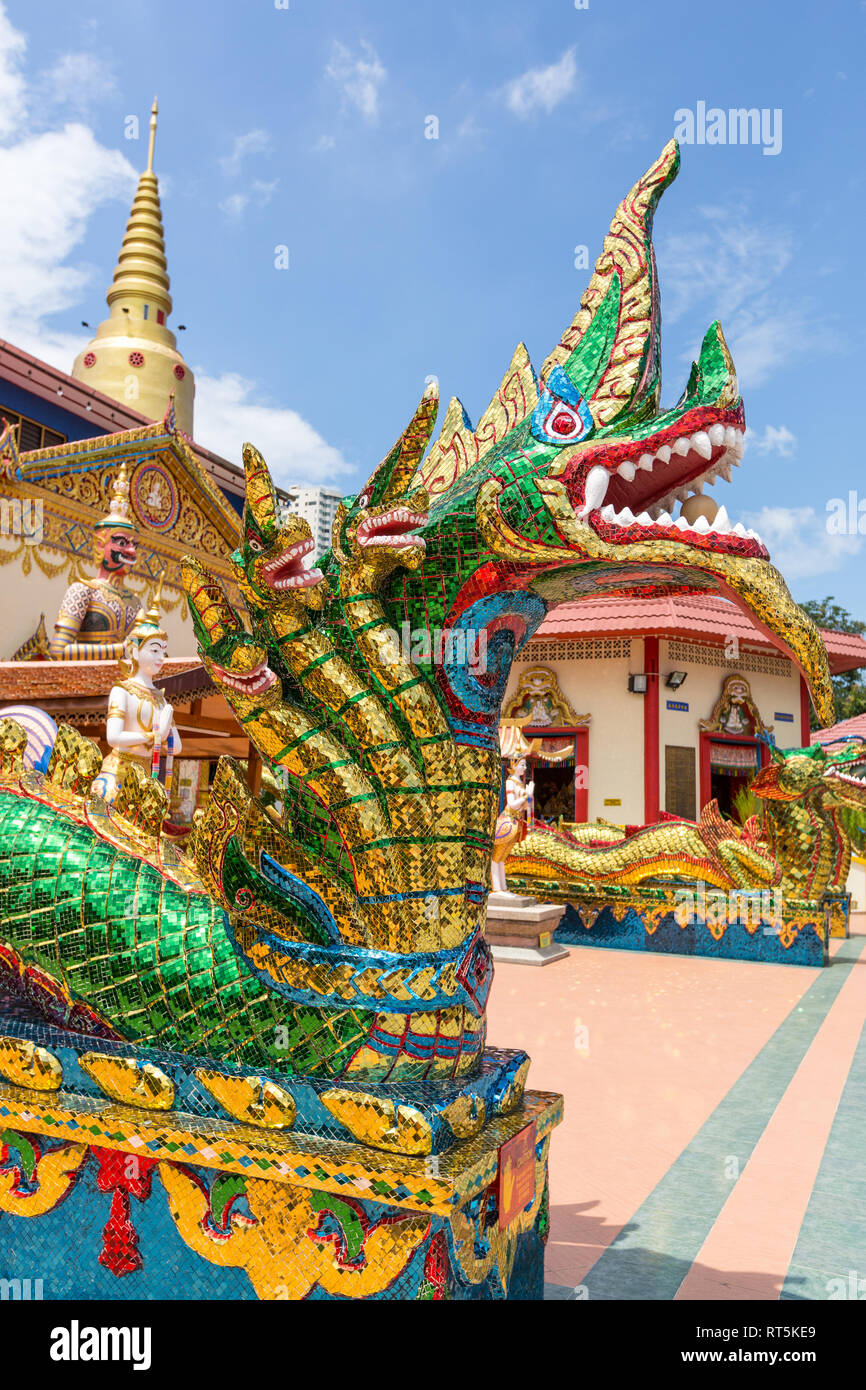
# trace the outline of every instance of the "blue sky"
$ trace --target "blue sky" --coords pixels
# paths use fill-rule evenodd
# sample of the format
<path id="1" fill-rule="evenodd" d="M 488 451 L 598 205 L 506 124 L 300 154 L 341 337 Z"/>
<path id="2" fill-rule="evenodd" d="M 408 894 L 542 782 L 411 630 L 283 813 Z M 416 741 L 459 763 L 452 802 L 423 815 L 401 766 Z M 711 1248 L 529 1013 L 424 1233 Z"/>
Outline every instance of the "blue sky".
<path id="1" fill-rule="evenodd" d="M 84 338 L 79 321 L 99 322 L 135 182 L 146 156 L 147 113 L 155 90 L 161 107 L 157 151 L 176 324 L 198 382 L 196 438 L 236 460 L 245 437 L 259 444 L 283 481 L 328 481 L 349 492 L 399 434 L 431 374 L 478 419 L 522 338 L 537 368 L 572 316 L 590 271 L 575 268 L 575 247 L 586 246 L 593 263 L 616 205 L 674 132 L 678 109 L 750 107 L 781 112 L 781 149 L 774 155 L 753 144 L 686 144 L 679 178 L 663 199 L 655 222 L 663 318 L 664 399 L 676 400 L 708 322 L 719 316 L 732 346 L 752 434 L 733 487 L 715 487 L 731 514 L 759 530 L 799 599 L 831 593 L 866 619 L 865 536 L 827 534 L 827 503 L 855 491 L 866 515 L 866 477 L 859 434 L 864 287 L 862 263 L 865 5 L 853 0 L 810 6 L 730 0 L 725 6 L 629 0 L 471 0 L 362 0 L 189 0 L 120 6 L 92 0 L 0 0 L 0 334 L 67 369 Z M 123 138 L 129 114 L 140 117 L 141 140 Z M 275 269 L 274 247 L 289 247 L 289 270 Z M 424 138 L 435 115 L 439 138 Z"/>

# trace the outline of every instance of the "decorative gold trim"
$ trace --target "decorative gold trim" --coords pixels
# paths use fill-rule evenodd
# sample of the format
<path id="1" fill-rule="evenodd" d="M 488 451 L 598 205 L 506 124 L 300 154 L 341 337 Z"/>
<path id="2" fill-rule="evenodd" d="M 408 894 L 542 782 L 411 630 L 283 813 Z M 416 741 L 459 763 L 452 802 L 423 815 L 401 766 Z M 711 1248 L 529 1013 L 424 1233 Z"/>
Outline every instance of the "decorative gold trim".
<path id="1" fill-rule="evenodd" d="M 173 1108 L 175 1096 L 174 1084 L 167 1075 L 151 1063 L 138 1063 L 136 1059 L 92 1052 L 81 1056 L 78 1061 L 82 1069 L 109 1099 L 146 1110 L 159 1111 L 168 1111 Z"/>
<path id="2" fill-rule="evenodd" d="M 30 1040 L 4 1036 L 0 1038 L 0 1075 L 14 1084 L 41 1092 L 51 1092 L 60 1089 L 63 1077 L 62 1066 L 58 1058 L 46 1049 L 36 1045 Z"/>
<path id="3" fill-rule="evenodd" d="M 293 1096 L 286 1090 L 267 1078 L 228 1076 L 207 1068 L 198 1068 L 195 1073 L 196 1078 L 231 1117 L 241 1123 L 271 1130 L 284 1130 L 292 1128 L 296 1119 L 296 1106 Z"/>

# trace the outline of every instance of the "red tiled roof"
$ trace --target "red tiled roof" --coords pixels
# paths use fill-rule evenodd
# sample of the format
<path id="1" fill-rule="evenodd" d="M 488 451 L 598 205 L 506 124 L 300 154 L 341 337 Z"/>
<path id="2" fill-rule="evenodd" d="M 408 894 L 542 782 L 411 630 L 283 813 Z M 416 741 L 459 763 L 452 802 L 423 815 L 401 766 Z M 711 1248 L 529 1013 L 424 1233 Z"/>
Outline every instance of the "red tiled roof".
<path id="1" fill-rule="evenodd" d="M 38 704 L 43 700 L 107 696 L 111 688 L 118 680 L 120 675 L 116 660 L 98 661 L 56 661 L 0 662 L 0 706 L 20 702 Z M 193 657 L 169 657 L 163 670 L 166 676 L 173 676 L 200 667 L 200 659 Z"/>
<path id="2" fill-rule="evenodd" d="M 824 746 L 828 746 L 838 742 L 854 738 L 860 738 L 866 741 L 866 712 L 837 723 L 829 728 L 811 733 L 811 744 L 819 743 Z"/>
<path id="3" fill-rule="evenodd" d="M 590 639 L 605 635 L 661 635 L 721 642 L 734 635 L 751 647 L 770 652 L 776 649 L 771 641 L 738 606 L 721 596 L 697 595 L 679 595 L 651 598 L 602 598 L 561 604 L 549 613 L 535 635 L 546 640 Z M 833 674 L 866 666 L 866 639 L 858 635 L 821 630 Z"/>

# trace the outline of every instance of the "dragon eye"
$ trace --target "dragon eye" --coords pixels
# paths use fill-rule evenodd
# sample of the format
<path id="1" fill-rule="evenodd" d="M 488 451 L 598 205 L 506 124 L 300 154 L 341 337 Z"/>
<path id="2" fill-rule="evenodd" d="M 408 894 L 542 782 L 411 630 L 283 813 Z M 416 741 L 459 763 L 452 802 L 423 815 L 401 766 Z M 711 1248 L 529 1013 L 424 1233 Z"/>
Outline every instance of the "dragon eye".
<path id="1" fill-rule="evenodd" d="M 248 543 L 249 547 L 253 552 L 258 553 L 262 552 L 264 548 L 260 541 L 253 537 L 248 537 Z"/>
<path id="2" fill-rule="evenodd" d="M 358 497 L 355 505 L 359 508 L 366 508 L 370 506 L 371 497 L 369 493 L 364 493 Z"/>
<path id="3" fill-rule="evenodd" d="M 594 423 L 588 405 L 562 368 L 557 365 L 551 373 L 547 383 L 543 387 L 541 395 L 532 417 L 531 429 L 535 439 L 560 445 L 579 441 L 591 431 Z"/>

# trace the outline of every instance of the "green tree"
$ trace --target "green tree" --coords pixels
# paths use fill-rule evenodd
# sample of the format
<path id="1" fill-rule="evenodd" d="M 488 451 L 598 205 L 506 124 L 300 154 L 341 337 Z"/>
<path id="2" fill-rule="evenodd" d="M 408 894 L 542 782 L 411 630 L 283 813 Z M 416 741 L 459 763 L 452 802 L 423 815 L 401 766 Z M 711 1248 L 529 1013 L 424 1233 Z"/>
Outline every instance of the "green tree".
<path id="1" fill-rule="evenodd" d="M 819 627 L 836 632 L 860 635 L 866 634 L 866 622 L 857 620 L 844 608 L 835 602 L 833 595 L 821 600 L 809 600 L 800 605 Z M 860 670 L 851 670 L 832 677 L 834 694 L 836 722 L 866 712 L 866 687 Z M 816 730 L 819 726 L 813 710 L 811 714 L 811 727 Z"/>

